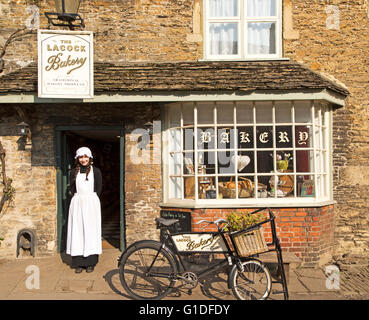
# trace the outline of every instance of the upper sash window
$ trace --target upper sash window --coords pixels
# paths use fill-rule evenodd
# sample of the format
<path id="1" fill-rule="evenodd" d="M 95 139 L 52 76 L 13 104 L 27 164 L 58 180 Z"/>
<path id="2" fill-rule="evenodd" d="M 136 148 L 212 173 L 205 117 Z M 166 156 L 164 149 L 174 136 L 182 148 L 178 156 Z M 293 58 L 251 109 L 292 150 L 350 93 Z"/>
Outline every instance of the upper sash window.
<path id="1" fill-rule="evenodd" d="M 205 0 L 204 5 L 205 19 L 206 59 L 247 59 L 270 58 L 281 58 L 281 36 L 282 32 L 281 19 L 281 0 Z"/>

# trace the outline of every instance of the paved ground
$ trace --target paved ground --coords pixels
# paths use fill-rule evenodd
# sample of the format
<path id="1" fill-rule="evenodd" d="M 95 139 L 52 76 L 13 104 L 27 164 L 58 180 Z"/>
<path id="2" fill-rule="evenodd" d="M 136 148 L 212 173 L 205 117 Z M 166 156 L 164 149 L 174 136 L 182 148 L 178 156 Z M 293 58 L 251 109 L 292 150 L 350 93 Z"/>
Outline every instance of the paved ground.
<path id="1" fill-rule="evenodd" d="M 117 258 L 121 255 L 117 249 L 105 249 L 93 273 L 74 274 L 74 270 L 70 268 L 68 256 L 58 256 L 39 258 L 20 258 L 14 261 L 0 263 L 0 300 L 7 300 L 107 300 L 129 300 L 130 298 L 125 292 L 120 283 L 117 265 Z M 298 268 L 290 274 L 289 288 L 290 300 L 328 300 L 369 299 L 369 264 L 349 266 L 342 265 L 338 280 L 329 282 L 323 268 L 318 269 L 308 268 Z M 202 287 L 198 286 L 190 296 L 186 290 L 178 290 L 165 299 L 172 300 L 230 300 L 235 298 L 227 287 L 224 274 L 215 274 L 209 278 Z M 283 294 L 276 292 L 282 289 L 280 284 L 274 284 L 269 300 L 283 300 Z M 39 286 L 37 286 L 37 277 L 39 273 Z"/>

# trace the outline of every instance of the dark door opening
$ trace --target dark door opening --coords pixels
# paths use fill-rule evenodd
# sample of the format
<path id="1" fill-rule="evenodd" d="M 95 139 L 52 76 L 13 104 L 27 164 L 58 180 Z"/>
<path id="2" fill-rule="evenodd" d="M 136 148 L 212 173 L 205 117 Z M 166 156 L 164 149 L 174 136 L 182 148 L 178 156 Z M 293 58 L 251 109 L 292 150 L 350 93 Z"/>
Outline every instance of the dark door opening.
<path id="1" fill-rule="evenodd" d="M 81 129 L 75 130 L 67 130 L 63 132 L 64 140 L 64 158 L 65 160 L 63 176 L 67 179 L 63 184 L 68 184 L 68 172 L 75 167 L 75 153 L 78 148 L 84 146 L 89 147 L 92 152 L 94 165 L 100 169 L 102 173 L 103 181 L 102 192 L 100 197 L 102 218 L 102 234 L 103 248 L 121 248 L 123 242 L 121 238 L 123 230 L 121 230 L 122 226 L 121 220 L 122 220 L 121 208 L 122 204 L 121 175 L 121 130 L 100 130 L 96 129 L 86 130 Z M 62 247 L 65 247 L 67 224 L 67 219 L 64 219 L 62 237 L 60 241 Z M 69 201 L 66 201 L 66 205 L 63 206 L 63 217 L 68 218 Z"/>

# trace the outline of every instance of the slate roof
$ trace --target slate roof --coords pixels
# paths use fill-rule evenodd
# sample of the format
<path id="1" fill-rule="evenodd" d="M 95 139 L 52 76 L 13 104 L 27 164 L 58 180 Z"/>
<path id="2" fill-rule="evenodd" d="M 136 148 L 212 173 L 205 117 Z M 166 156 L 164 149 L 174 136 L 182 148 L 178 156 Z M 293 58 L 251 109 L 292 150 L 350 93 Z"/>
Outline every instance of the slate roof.
<path id="1" fill-rule="evenodd" d="M 138 63 L 128 63 L 116 64 L 95 62 L 94 67 L 94 88 L 95 94 L 121 91 L 130 92 L 151 91 L 157 92 L 178 91 L 244 91 L 249 92 L 279 90 L 285 91 L 322 90 L 326 89 L 345 96 L 349 95 L 349 91 L 344 86 L 340 85 L 296 62 L 285 60 L 281 61 L 270 61 L 250 62 L 246 61 L 238 62 L 211 62 L 207 61 L 199 62 Z M 33 63 L 25 67 L 0 77 L 0 94 L 37 92 L 37 63 Z"/>

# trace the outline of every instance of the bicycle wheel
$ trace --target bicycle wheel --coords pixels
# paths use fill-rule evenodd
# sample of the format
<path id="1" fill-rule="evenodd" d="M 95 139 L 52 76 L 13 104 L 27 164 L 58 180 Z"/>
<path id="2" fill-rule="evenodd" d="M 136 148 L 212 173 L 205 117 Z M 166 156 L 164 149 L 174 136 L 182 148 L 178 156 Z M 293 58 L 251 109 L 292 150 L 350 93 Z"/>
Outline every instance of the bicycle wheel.
<path id="1" fill-rule="evenodd" d="M 153 241 L 143 241 L 133 245 L 123 254 L 119 268 L 120 280 L 124 289 L 135 299 L 142 300 L 149 300 L 160 299 L 170 293 L 175 282 L 174 277 L 177 271 L 176 263 L 172 256 L 165 250 L 161 249 L 161 243 Z"/>
<path id="2" fill-rule="evenodd" d="M 233 293 L 237 299 L 242 300 L 263 300 L 267 298 L 271 290 L 271 278 L 270 273 L 267 267 L 260 262 L 256 260 L 250 260 L 248 261 L 241 262 L 243 266 L 243 270 L 241 273 L 236 266 L 233 270 L 230 275 L 231 279 L 231 284 Z"/>

